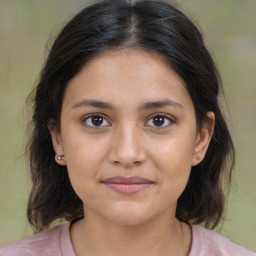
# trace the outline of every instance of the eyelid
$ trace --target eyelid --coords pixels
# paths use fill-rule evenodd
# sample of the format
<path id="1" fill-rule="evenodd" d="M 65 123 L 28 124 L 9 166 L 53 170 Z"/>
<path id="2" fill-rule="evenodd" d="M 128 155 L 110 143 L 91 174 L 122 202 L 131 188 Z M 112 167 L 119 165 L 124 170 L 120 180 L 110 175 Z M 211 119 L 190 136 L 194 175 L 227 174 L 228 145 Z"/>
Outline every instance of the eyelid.
<path id="1" fill-rule="evenodd" d="M 164 129 L 169 128 L 172 124 L 176 123 L 176 122 L 175 118 L 169 115 L 170 114 L 162 113 L 155 113 L 151 115 L 150 115 L 147 122 L 146 121 L 146 125 L 152 118 L 160 116 L 165 118 L 169 120 L 171 124 L 167 126 L 149 126 L 155 129 Z"/>
<path id="2" fill-rule="evenodd" d="M 99 116 L 103 118 L 107 121 L 109 125 L 99 126 L 93 126 L 85 125 L 87 128 L 92 129 L 99 129 L 105 127 L 107 127 L 111 125 L 108 119 L 109 118 L 104 115 L 105 114 L 94 112 L 96 113 L 91 113 L 86 115 L 82 117 L 81 122 L 83 123 L 90 118 L 95 116 Z"/>
<path id="3" fill-rule="evenodd" d="M 163 116 L 169 119 L 174 122 L 175 122 L 175 118 L 171 115 L 163 112 L 157 112 L 155 113 L 150 115 L 149 118 L 149 119 L 153 117 L 159 116 Z"/>
<path id="4" fill-rule="evenodd" d="M 168 114 L 159 112 L 160 113 L 155 113 L 150 115 L 147 119 L 146 125 L 152 118 L 160 116 L 165 118 L 169 120 L 171 124 L 166 126 L 155 126 L 145 125 L 151 127 L 155 129 L 164 129 L 169 128 L 172 124 L 176 123 L 176 122 L 175 118 Z M 94 116 L 99 116 L 105 119 L 108 123 L 108 125 L 100 126 L 95 126 L 85 125 L 87 128 L 92 129 L 98 129 L 106 127 L 111 126 L 111 124 L 108 117 L 104 114 L 98 112 L 94 112 L 86 115 L 82 117 L 81 121 L 82 123 L 86 121 L 88 119 Z"/>

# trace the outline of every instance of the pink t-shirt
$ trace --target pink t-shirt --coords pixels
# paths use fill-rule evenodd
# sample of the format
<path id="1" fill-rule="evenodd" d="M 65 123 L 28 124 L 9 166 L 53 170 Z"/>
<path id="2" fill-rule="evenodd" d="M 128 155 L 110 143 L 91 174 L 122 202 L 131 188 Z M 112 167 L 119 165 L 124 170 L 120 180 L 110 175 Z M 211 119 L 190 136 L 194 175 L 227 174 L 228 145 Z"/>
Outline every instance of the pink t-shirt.
<path id="1" fill-rule="evenodd" d="M 70 224 L 63 224 L 50 229 L 27 238 L 21 241 L 9 246 L 5 248 L 0 251 L 0 256 L 75 256 L 75 254 L 71 243 L 69 230 Z M 256 256 L 256 254 L 244 248 L 233 243 L 226 238 L 214 232 L 197 225 L 192 225 L 192 245 L 191 250 L 188 256 Z"/>

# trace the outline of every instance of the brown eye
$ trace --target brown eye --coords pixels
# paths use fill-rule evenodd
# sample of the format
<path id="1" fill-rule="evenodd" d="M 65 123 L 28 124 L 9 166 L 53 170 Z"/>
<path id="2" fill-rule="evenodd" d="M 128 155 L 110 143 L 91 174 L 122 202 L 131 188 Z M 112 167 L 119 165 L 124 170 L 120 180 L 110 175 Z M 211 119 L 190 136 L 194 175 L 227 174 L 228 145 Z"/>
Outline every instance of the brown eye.
<path id="1" fill-rule="evenodd" d="M 164 115 L 157 115 L 150 118 L 150 119 L 147 123 L 148 126 L 155 127 L 164 128 L 169 126 L 173 123 L 175 122 L 168 116 Z"/>
<path id="2" fill-rule="evenodd" d="M 162 126 L 163 125 L 165 121 L 165 117 L 159 116 L 153 118 L 153 122 L 155 126 Z"/>
<path id="3" fill-rule="evenodd" d="M 98 126 L 102 125 L 102 124 L 104 120 L 101 116 L 93 116 L 92 118 L 91 116 L 91 121 L 94 126 Z"/>
<path id="4" fill-rule="evenodd" d="M 89 116 L 85 118 L 84 117 L 83 123 L 85 123 L 85 125 L 92 128 L 95 127 L 103 127 L 111 125 L 109 123 L 103 116 L 99 115 L 91 115 Z"/>

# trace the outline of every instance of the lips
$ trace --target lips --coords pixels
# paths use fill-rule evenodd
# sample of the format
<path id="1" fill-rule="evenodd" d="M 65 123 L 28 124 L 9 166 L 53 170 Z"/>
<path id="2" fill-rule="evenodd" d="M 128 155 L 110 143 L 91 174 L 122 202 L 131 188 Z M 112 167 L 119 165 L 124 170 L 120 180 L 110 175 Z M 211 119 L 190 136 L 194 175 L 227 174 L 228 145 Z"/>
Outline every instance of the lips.
<path id="1" fill-rule="evenodd" d="M 153 182 L 149 180 L 138 176 L 128 177 L 117 176 L 115 177 L 111 177 L 101 182 L 109 188 L 117 192 L 119 192 L 125 194 L 132 194 L 137 193 L 146 189 L 154 185 L 154 182 Z"/>

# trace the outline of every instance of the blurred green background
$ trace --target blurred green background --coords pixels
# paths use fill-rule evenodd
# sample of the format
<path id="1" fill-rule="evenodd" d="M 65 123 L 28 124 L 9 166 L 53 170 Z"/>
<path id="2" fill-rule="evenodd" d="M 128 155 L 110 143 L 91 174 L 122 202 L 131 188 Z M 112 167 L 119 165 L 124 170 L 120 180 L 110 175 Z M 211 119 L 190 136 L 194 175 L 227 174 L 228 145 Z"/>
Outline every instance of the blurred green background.
<path id="1" fill-rule="evenodd" d="M 47 40 L 51 43 L 55 35 L 72 16 L 85 5 L 86 1 L 73 0 L 0 0 L 0 150 L 0 249 L 33 233 L 26 221 L 26 202 L 31 185 L 27 165 L 23 155 L 26 136 L 27 112 L 25 101 L 36 80 L 46 56 L 45 44 Z M 226 91 L 226 96 L 230 111 L 231 121 L 228 112 L 229 125 L 231 129 L 237 151 L 237 160 L 234 179 L 229 200 L 226 220 L 220 232 L 235 242 L 256 251 L 256 152 L 255 148 L 256 140 L 256 45 L 256 0 L 177 0 L 178 5 L 203 29 L 207 44 L 213 55 L 222 74 L 223 81 Z"/>

